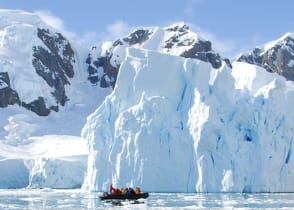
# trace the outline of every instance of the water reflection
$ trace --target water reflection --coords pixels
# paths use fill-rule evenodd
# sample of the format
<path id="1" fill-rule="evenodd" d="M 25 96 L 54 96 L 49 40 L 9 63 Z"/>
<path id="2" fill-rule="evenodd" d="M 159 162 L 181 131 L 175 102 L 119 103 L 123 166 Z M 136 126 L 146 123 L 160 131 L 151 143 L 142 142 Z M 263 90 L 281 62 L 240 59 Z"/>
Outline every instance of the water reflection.
<path id="1" fill-rule="evenodd" d="M 39 209 L 43 210 L 54 209 L 69 209 L 73 210 L 78 209 L 100 209 L 111 208 L 114 206 L 130 206 L 136 209 L 165 208 L 170 209 L 212 209 L 216 208 L 223 209 L 260 209 L 269 208 L 276 209 L 281 208 L 290 209 L 294 209 L 294 194 L 279 193 L 271 194 L 266 193 L 262 194 L 224 193 L 166 193 L 151 193 L 148 199 L 143 202 L 102 202 L 99 198 L 100 193 L 89 192 L 80 190 L 35 190 L 24 189 L 20 190 L 0 190 L 0 210 L 13 209 L 27 209 L 32 210 Z"/>

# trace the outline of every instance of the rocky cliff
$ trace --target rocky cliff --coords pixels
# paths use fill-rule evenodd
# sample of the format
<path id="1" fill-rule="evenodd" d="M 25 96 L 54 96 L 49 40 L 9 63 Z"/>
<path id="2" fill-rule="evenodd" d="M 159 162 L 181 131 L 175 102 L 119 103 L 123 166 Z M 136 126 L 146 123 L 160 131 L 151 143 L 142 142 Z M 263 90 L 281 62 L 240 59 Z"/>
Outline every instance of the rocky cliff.
<path id="1" fill-rule="evenodd" d="M 271 42 L 261 47 L 256 47 L 252 52 L 245 54 L 241 54 L 236 60 L 260 66 L 264 68 L 269 72 L 274 72 L 285 77 L 288 80 L 294 81 L 294 35 L 289 33 L 279 39 Z"/>

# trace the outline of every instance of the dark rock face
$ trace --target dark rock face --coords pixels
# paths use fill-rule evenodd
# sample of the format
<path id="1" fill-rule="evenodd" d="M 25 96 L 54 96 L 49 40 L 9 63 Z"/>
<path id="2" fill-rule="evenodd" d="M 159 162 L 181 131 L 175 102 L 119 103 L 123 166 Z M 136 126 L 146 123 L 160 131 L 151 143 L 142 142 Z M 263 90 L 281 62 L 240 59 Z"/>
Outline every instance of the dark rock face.
<path id="1" fill-rule="evenodd" d="M 20 104 L 19 96 L 18 96 L 17 92 L 10 88 L 10 81 L 9 76 L 7 72 L 0 72 L 0 107 L 3 108 L 8 106 L 9 105 Z"/>
<path id="2" fill-rule="evenodd" d="M 138 30 L 132 33 L 127 37 L 126 37 L 122 39 L 130 45 L 130 46 L 133 45 L 137 44 L 141 44 L 147 40 L 149 39 L 149 35 L 150 35 L 148 30 L 145 30 L 141 29 L 139 30 Z"/>
<path id="3" fill-rule="evenodd" d="M 68 99 L 65 94 L 65 90 L 64 86 L 70 83 L 69 78 L 72 78 L 74 76 L 74 72 L 72 63 L 75 63 L 74 56 L 74 52 L 71 47 L 70 43 L 59 33 L 52 34 L 48 30 L 42 29 L 38 29 L 38 36 L 48 48 L 50 51 L 40 46 L 33 47 L 33 56 L 35 57 L 32 62 L 34 67 L 39 75 L 46 81 L 49 86 L 54 88 L 56 90 L 52 93 L 55 97 L 58 104 L 64 105 Z"/>
<path id="4" fill-rule="evenodd" d="M 70 78 L 73 78 L 74 74 L 74 70 L 73 63 L 75 63 L 75 58 L 74 52 L 69 42 L 59 33 L 52 33 L 47 29 L 38 29 L 37 35 L 42 41 L 48 49 L 41 46 L 33 46 L 33 57 L 32 63 L 35 69 L 37 74 L 45 80 L 48 85 L 54 89 L 52 93 L 56 100 L 56 106 L 54 106 L 47 108 L 46 107 L 44 99 L 40 97 L 34 101 L 29 104 L 22 104 L 27 108 L 38 114 L 38 115 L 45 116 L 49 114 L 51 110 L 58 111 L 58 104 L 64 106 L 68 98 L 65 91 L 65 85 L 70 85 Z"/>
<path id="5" fill-rule="evenodd" d="M 89 78 L 88 76 L 89 81 L 93 84 L 98 85 L 103 88 L 112 87 L 114 87 L 116 81 L 118 70 L 120 66 L 119 64 L 115 66 L 114 67 L 111 63 L 112 54 L 107 54 L 106 56 L 100 57 L 95 60 L 92 57 L 89 53 L 86 63 L 90 65 L 88 65 L 88 70 Z"/>
<path id="6" fill-rule="evenodd" d="M 43 97 L 38 97 L 38 99 L 33 101 L 28 104 L 24 102 L 21 103 L 21 105 L 27 109 L 32 111 L 39 115 L 40 116 L 48 116 L 50 112 L 50 108 L 47 108 L 45 104 L 45 101 Z"/>
<path id="7" fill-rule="evenodd" d="M 211 46 L 211 42 L 209 41 L 203 41 L 199 40 L 198 42 L 194 44 L 192 48 L 189 50 L 184 52 L 181 56 L 187 58 L 195 58 L 203 61 L 208 62 L 215 68 L 220 68 L 222 64 L 222 60 L 221 56 L 217 53 L 213 52 Z"/>
<path id="8" fill-rule="evenodd" d="M 288 80 L 294 81 L 294 40 L 291 36 L 286 36 L 282 41 L 278 43 L 274 46 L 264 51 L 262 49 L 256 48 L 251 53 L 244 55 L 239 56 L 236 60 L 242 62 L 253 64 L 260 66 L 264 68 L 269 72 L 275 72 L 283 76 Z"/>
<path id="9" fill-rule="evenodd" d="M 20 101 L 19 97 L 17 92 L 10 87 L 10 81 L 9 76 L 7 72 L 0 72 L 0 107 L 3 108 L 8 106 L 9 105 L 13 105 L 18 104 L 16 105 L 22 106 L 34 112 L 40 116 L 45 116 L 49 115 L 50 111 L 55 109 L 55 111 L 58 111 L 58 107 L 51 107 L 48 109 L 45 104 L 45 101 L 43 97 L 39 97 L 39 98 L 32 102 L 27 104 L 27 103 Z"/>
<path id="10" fill-rule="evenodd" d="M 86 62 L 88 65 L 88 69 L 89 78 L 88 76 L 89 81 L 93 84 L 98 85 L 103 88 L 107 88 L 110 87 L 114 88 L 120 66 L 120 64 L 113 55 L 112 50 L 116 47 L 123 45 L 131 46 L 137 44 L 141 44 L 145 42 L 145 41 L 149 39 L 150 34 L 151 33 L 147 30 L 140 29 L 135 31 L 126 37 L 125 38 L 116 40 L 112 45 L 111 49 L 107 52 L 105 56 L 97 57 L 99 58 L 93 58 L 91 53 L 89 53 Z M 93 47 L 92 50 L 97 48 Z M 111 59 L 113 61 L 111 64 Z"/>

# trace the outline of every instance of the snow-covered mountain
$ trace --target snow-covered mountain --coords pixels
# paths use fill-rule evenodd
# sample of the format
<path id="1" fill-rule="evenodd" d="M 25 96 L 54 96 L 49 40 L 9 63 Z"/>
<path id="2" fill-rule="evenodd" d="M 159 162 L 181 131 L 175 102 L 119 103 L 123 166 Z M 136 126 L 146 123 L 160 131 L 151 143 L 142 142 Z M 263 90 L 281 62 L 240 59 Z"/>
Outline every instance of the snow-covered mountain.
<path id="1" fill-rule="evenodd" d="M 0 95 L 1 107 L 17 104 L 26 108 L 36 113 L 41 116 L 47 116 L 53 110 L 58 112 L 59 106 L 64 106 L 66 101 L 69 99 L 66 93 L 66 85 L 71 84 L 70 80 L 74 77 L 76 61 L 76 56 L 69 41 L 62 35 L 47 25 L 36 15 L 20 11 L 2 10 L 0 12 L 1 17 L 0 24 L 0 77 Z"/>
<path id="2" fill-rule="evenodd" d="M 126 48 L 131 46 L 137 48 L 146 49 L 158 52 L 189 58 L 193 58 L 208 62 L 215 68 L 220 68 L 223 60 L 229 65 L 231 65 L 229 60 L 220 56 L 217 52 L 213 50 L 211 42 L 200 37 L 192 31 L 189 28 L 185 23 L 180 22 L 164 28 L 160 27 L 142 27 L 138 28 L 125 37 L 117 40 L 113 43 L 106 43 L 101 49 L 95 46 L 94 46 L 88 55 L 86 62 L 88 64 L 89 80 L 94 84 L 98 84 L 102 87 L 114 87 L 116 82 L 117 76 L 121 63 L 124 61 L 125 57 Z"/>
<path id="3" fill-rule="evenodd" d="M 55 29 L 47 25 L 37 14 L 16 10 L 0 10 L 1 19 L 0 20 L 0 114 L 6 117 L 0 121 L 0 139 L 10 139 L 12 143 L 19 139 L 36 135 L 67 134 L 71 134 L 78 135 L 88 114 L 89 114 L 103 101 L 104 97 L 110 93 L 111 89 L 103 89 L 93 86 L 87 79 L 88 73 L 87 73 L 85 61 L 88 49 L 84 49 L 69 40 L 63 35 Z M 66 125 L 74 119 L 76 121 L 75 125 Z M 79 112 L 78 116 L 75 112 Z"/>
<path id="4" fill-rule="evenodd" d="M 67 39 L 62 33 L 49 26 L 37 14 L 16 10 L 0 10 L 0 136 L 0 165 L 1 171 L 0 188 L 39 187 L 67 188 L 80 187 L 83 181 L 86 168 L 88 151 L 86 147 L 86 140 L 80 137 L 80 132 L 86 121 L 87 116 L 94 111 L 111 91 L 111 88 L 101 88 L 93 85 L 87 80 L 88 75 L 85 62 L 88 50 Z"/>
<path id="5" fill-rule="evenodd" d="M 32 187 L 37 188 L 74 188 L 83 186 L 92 190 L 107 190 L 111 182 L 119 186 L 138 185 L 147 191 L 191 192 L 294 192 L 292 181 L 294 177 L 292 154 L 293 125 L 294 113 L 291 109 L 294 87 L 291 78 L 293 39 L 291 34 L 254 51 L 254 55 L 241 56 L 232 64 L 213 49 L 211 42 L 200 37 L 189 29 L 183 22 L 166 27 L 141 27 L 112 43 L 105 43 L 101 46 L 95 46 L 88 50 L 67 39 L 63 34 L 45 23 L 35 14 L 22 11 L 0 10 L 0 167 L 1 173 L 0 188 Z"/>
<path id="6" fill-rule="evenodd" d="M 237 61 L 245 62 L 263 67 L 270 72 L 275 72 L 283 76 L 288 80 L 294 81 L 294 34 L 288 33 L 282 37 L 274 41 L 272 41 L 260 47 L 256 47 L 252 52 L 246 54 L 242 54 L 238 56 Z"/>

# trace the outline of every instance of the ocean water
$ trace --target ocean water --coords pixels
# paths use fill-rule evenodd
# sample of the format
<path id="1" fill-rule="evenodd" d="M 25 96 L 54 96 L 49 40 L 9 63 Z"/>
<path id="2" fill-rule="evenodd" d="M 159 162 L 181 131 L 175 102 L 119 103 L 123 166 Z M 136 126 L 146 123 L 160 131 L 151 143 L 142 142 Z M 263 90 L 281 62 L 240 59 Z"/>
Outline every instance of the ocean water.
<path id="1" fill-rule="evenodd" d="M 254 193 L 250 194 L 238 193 L 156 193 L 150 193 L 149 198 L 145 200 L 139 200 L 139 202 L 110 202 L 100 201 L 99 196 L 103 193 L 95 192 L 89 192 L 81 190 L 52 190 L 48 189 L 42 190 L 19 189 L 17 190 L 0 190 L 0 210 L 29 209 L 29 210 L 66 209 L 70 210 L 85 209 L 165 209 L 294 209 L 294 194 L 288 193 Z"/>

